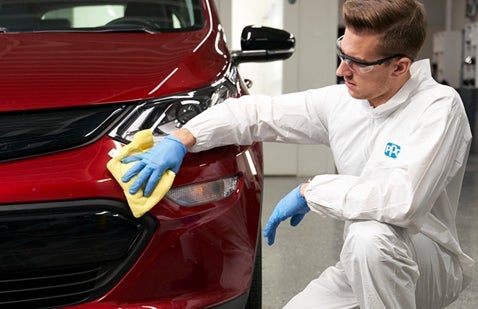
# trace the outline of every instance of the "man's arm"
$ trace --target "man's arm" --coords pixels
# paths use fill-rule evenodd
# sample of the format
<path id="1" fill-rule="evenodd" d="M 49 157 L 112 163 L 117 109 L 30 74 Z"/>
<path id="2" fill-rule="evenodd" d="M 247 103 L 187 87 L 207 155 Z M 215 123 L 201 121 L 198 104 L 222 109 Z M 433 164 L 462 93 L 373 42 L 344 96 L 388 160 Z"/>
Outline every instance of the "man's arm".
<path id="1" fill-rule="evenodd" d="M 400 142 L 402 149 L 398 158 L 390 158 L 384 154 L 384 145 L 378 144 L 374 147 L 370 158 L 360 176 L 340 175 L 318 175 L 310 182 L 303 193 L 312 210 L 340 220 L 373 220 L 413 229 L 419 229 L 434 206 L 435 202 L 446 187 L 463 168 L 470 139 L 469 129 L 461 103 L 458 99 L 443 98 L 436 101 L 419 114 L 416 107 L 412 110 L 420 119 L 412 125 L 410 132 Z"/>
<path id="2" fill-rule="evenodd" d="M 177 138 L 180 142 L 184 144 L 184 146 L 188 149 L 193 146 L 196 142 L 196 139 L 188 129 L 184 128 L 179 128 L 181 129 L 176 130 L 172 135 Z"/>

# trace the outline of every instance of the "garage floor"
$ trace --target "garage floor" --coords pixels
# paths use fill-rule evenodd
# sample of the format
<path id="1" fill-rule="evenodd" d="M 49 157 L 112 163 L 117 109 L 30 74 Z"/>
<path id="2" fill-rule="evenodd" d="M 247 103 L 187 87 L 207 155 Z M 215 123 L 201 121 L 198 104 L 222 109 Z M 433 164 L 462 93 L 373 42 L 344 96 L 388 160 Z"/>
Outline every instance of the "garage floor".
<path id="1" fill-rule="evenodd" d="M 314 278 L 327 267 L 336 263 L 341 248 L 343 223 L 327 218 L 323 218 L 314 213 L 309 213 L 297 227 L 291 227 L 286 220 L 277 230 L 276 241 L 273 246 L 268 246 L 263 239 L 263 309 L 277 309 L 285 305 L 289 299 L 299 292 Z M 457 215 L 457 225 L 463 250 L 478 262 L 478 153 L 472 153 L 469 159 L 461 196 L 461 207 Z M 291 177 L 266 177 L 265 182 L 264 208 L 262 218 L 264 225 L 277 202 L 293 188 L 307 179 Z M 447 309 L 478 308 L 478 272 L 475 268 L 475 280 L 469 285 L 454 304 L 450 305 Z"/>

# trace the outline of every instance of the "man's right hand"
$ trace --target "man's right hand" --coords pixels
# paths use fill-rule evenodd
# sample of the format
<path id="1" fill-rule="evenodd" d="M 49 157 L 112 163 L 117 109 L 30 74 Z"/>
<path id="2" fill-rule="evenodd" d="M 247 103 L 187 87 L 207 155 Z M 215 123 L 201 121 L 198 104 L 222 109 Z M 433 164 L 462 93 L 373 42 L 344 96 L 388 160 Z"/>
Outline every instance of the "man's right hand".
<path id="1" fill-rule="evenodd" d="M 129 169 L 122 177 L 122 182 L 129 182 L 134 176 L 139 175 L 129 189 L 129 194 L 135 194 L 138 190 L 144 186 L 143 195 L 147 197 L 150 196 L 165 171 L 169 169 L 175 173 L 177 173 L 187 152 L 187 148 L 179 139 L 169 134 L 164 140 L 160 142 L 150 149 L 140 154 L 126 157 L 121 160 L 122 163 L 138 162 Z"/>

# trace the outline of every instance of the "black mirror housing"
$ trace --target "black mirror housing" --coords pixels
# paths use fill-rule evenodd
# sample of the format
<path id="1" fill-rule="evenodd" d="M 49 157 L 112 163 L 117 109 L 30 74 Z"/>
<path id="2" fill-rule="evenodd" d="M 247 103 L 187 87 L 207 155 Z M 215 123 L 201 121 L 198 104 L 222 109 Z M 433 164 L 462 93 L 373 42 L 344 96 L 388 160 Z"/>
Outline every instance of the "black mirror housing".
<path id="1" fill-rule="evenodd" d="M 280 60 L 284 60 L 292 56 L 295 50 L 295 39 L 293 35 L 284 30 L 268 27 L 251 25 L 244 28 L 241 35 L 241 51 L 233 51 L 231 55 L 233 62 L 237 64 L 247 62 L 266 62 Z"/>

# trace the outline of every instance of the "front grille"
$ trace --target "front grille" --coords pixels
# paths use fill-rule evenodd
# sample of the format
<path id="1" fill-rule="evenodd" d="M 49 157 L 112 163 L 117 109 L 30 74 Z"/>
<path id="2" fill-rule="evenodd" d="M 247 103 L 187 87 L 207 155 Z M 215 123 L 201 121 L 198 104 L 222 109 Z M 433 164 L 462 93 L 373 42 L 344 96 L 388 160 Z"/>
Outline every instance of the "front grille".
<path id="1" fill-rule="evenodd" d="M 107 130 L 108 130 L 125 110 L 124 106 L 112 104 L 108 105 L 102 105 L 70 108 L 37 110 L 33 111 L 9 112 L 0 114 L 0 161 L 13 160 L 25 157 L 34 156 L 69 149 L 87 144 L 97 139 Z"/>
<path id="2" fill-rule="evenodd" d="M 92 291 L 94 291 L 96 282 L 102 278 L 108 271 L 96 265 L 89 266 L 77 267 L 61 269 L 61 268 L 46 269 L 41 271 L 30 271 L 26 273 L 14 274 L 3 274 L 0 283 L 0 288 L 1 292 L 0 297 L 2 306 L 17 306 L 27 308 L 47 308 L 62 305 L 78 303 L 88 298 Z"/>
<path id="3" fill-rule="evenodd" d="M 118 281 L 135 261 L 146 245 L 155 229 L 155 221 L 146 216 L 136 220 L 128 214 L 127 206 L 120 202 L 105 200 L 91 200 L 87 201 L 61 202 L 44 204 L 6 205 L 0 206 L 0 307 L 50 308 L 81 303 L 100 297 Z"/>

